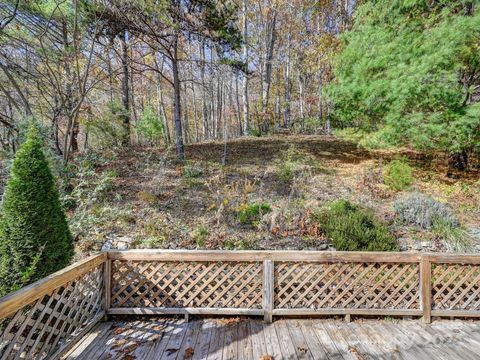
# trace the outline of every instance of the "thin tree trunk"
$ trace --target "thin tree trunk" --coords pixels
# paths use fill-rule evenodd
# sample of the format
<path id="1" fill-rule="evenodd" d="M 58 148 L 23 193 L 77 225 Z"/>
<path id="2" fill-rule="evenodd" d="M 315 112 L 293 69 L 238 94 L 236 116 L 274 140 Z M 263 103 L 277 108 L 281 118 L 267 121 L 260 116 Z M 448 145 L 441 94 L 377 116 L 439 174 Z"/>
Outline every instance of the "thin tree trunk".
<path id="1" fill-rule="evenodd" d="M 262 103 L 262 112 L 266 111 L 268 107 L 270 90 L 271 85 L 272 69 L 272 63 L 274 52 L 276 37 L 276 23 L 277 13 L 275 9 L 272 21 L 269 25 L 268 33 L 267 52 L 265 64 L 265 72 L 263 88 Z"/>
<path id="2" fill-rule="evenodd" d="M 125 31 L 120 34 L 121 48 L 121 60 L 123 72 L 122 81 L 122 97 L 123 113 L 122 115 L 123 119 L 124 135 L 122 140 L 122 144 L 127 147 L 130 143 L 130 105 L 129 82 L 129 72 L 128 57 L 127 36 L 127 32 Z"/>
<path id="3" fill-rule="evenodd" d="M 249 132 L 249 110 L 248 87 L 248 75 L 246 72 L 243 77 L 243 135 L 247 136 Z M 248 38 L 247 10 L 247 0 L 243 0 L 242 4 L 243 40 L 243 59 L 246 65 L 247 71 L 248 73 L 248 65 L 249 61 L 248 56 L 248 48 L 247 44 Z"/>
<path id="4" fill-rule="evenodd" d="M 185 158 L 184 148 L 182 127 L 181 112 L 181 86 L 179 77 L 178 60 L 178 34 L 173 43 L 173 57 L 171 58 L 172 64 L 173 81 L 174 95 L 174 113 L 175 135 L 176 150 L 177 158 L 183 161 Z"/>

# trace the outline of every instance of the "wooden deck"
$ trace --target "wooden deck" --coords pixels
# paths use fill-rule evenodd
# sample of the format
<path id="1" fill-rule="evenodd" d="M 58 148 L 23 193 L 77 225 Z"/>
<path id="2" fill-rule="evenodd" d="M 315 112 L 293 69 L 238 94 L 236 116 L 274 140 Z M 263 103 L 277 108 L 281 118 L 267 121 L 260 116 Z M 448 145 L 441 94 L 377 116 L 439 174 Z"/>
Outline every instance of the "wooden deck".
<path id="1" fill-rule="evenodd" d="M 188 323 L 182 318 L 151 318 L 141 321 L 109 322 L 100 323 L 92 330 L 65 355 L 62 359 L 126 359 L 251 359 L 255 360 L 286 359 L 353 359 L 357 360 L 372 359 L 480 359 L 480 321 L 438 321 L 428 324 L 415 320 L 359 320 L 349 323 L 343 321 L 330 319 L 281 319 L 269 324 L 259 320 L 247 319 L 191 319 Z"/>

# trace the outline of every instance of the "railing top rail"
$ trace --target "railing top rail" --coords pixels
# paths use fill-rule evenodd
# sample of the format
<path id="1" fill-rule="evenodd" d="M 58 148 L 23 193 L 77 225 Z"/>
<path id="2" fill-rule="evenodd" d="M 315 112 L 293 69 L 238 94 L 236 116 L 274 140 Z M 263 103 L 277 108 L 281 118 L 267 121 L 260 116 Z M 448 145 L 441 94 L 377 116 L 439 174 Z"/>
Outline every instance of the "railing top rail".
<path id="1" fill-rule="evenodd" d="M 419 262 L 423 259 L 436 263 L 457 263 L 480 264 L 480 255 L 476 254 L 458 254 L 436 253 L 404 252 L 354 252 L 332 251 L 300 251 L 278 250 L 273 251 L 265 250 L 182 250 L 157 249 L 144 249 L 140 250 L 113 250 L 107 251 L 108 259 L 114 260 L 149 261 L 264 261 L 262 260 L 306 262 L 312 261 L 325 262 L 393 262 L 391 263 L 402 262 L 406 263 L 415 262 Z"/>
<path id="2" fill-rule="evenodd" d="M 98 253 L 75 263 L 65 268 L 46 277 L 1 298 L 0 299 L 0 319 L 1 319 L 15 312 L 34 301 L 49 293 L 55 289 L 84 274 L 103 263 L 107 260 L 107 253 Z"/>

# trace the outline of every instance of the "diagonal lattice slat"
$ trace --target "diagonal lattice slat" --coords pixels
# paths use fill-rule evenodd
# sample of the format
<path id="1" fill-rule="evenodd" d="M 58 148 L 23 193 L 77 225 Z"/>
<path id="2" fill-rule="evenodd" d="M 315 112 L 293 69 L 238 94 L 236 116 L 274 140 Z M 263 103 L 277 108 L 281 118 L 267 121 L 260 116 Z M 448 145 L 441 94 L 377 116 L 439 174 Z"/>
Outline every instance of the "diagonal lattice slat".
<path id="1" fill-rule="evenodd" d="M 262 263 L 258 262 L 171 262 L 123 261 L 117 260 L 112 262 L 111 307 L 115 308 L 122 307 L 156 307 L 175 308 L 190 307 L 213 308 L 243 308 L 262 309 L 262 276 L 263 272 Z"/>
<path id="2" fill-rule="evenodd" d="M 432 268 L 432 302 L 434 310 L 459 310 L 476 311 L 480 310 L 480 265 L 441 264 L 434 264 Z"/>
<path id="3" fill-rule="evenodd" d="M 275 264 L 275 308 L 294 309 L 306 308 L 315 309 L 420 309 L 419 288 L 419 272 L 417 264 L 406 263 L 303 263 L 281 262 Z"/>
<path id="4" fill-rule="evenodd" d="M 92 323 L 98 315 L 104 311 L 103 288 L 103 265 L 101 265 L 56 289 L 50 293 L 36 300 L 18 311 L 10 317 L 3 320 L 0 326 L 2 333 L 0 339 L 0 359 L 45 359 L 64 346 L 86 327 Z"/>

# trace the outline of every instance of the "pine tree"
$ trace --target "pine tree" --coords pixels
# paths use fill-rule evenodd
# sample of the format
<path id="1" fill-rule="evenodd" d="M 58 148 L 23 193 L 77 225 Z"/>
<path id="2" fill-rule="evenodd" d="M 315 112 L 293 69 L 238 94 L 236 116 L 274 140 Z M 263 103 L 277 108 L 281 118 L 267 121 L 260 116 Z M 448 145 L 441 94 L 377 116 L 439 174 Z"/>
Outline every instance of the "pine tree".
<path id="1" fill-rule="evenodd" d="M 336 82 L 330 86 L 330 94 L 335 108 L 333 120 L 340 126 L 360 126 L 369 130 L 380 130 L 377 137 L 394 145 L 407 144 L 426 151 L 442 150 L 454 154 L 480 152 L 480 105 L 478 94 L 480 79 L 480 9 L 473 1 L 462 1 L 458 0 L 431 2 L 420 0 L 370 1 L 359 7 L 353 28 L 342 37 L 342 50 L 336 60 Z"/>
<path id="2" fill-rule="evenodd" d="M 5 190 L 0 221 L 0 296 L 50 274 L 68 265 L 73 255 L 73 248 L 72 237 L 60 203 L 53 176 L 49 168 L 47 160 L 42 150 L 42 144 L 36 129 L 32 128 L 29 133 L 26 141 L 17 153 L 11 169 L 10 176 Z"/>

